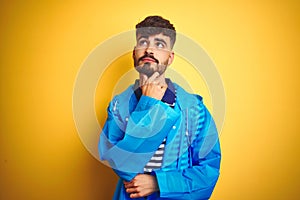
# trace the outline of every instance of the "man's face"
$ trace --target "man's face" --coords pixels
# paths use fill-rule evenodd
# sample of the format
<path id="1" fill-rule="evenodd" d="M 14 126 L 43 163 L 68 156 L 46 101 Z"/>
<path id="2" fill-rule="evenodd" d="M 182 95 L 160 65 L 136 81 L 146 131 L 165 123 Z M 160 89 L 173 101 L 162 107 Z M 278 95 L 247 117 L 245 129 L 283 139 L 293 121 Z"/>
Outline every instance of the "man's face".
<path id="1" fill-rule="evenodd" d="M 158 34 L 149 36 L 139 35 L 137 37 L 137 43 L 134 49 L 133 56 L 134 61 L 134 65 L 137 71 L 150 77 L 154 72 L 159 72 L 160 75 L 164 73 L 168 65 L 172 63 L 174 57 L 174 53 L 171 49 L 170 37 L 166 36 L 162 34 Z"/>

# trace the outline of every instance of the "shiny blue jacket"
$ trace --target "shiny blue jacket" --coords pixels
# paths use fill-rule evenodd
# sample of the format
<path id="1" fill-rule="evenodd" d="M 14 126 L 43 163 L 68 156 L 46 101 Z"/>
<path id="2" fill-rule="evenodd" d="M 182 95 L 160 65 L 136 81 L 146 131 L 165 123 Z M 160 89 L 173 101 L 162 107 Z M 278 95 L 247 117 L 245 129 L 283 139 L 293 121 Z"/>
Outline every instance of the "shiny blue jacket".
<path id="1" fill-rule="evenodd" d="M 99 151 L 101 160 L 106 160 L 120 178 L 113 199 L 118 200 L 131 199 L 126 192 L 123 184 L 123 180 L 129 181 L 134 178 L 137 174 L 142 173 L 144 167 L 158 148 L 162 141 L 166 138 L 166 144 L 164 154 L 162 167 L 152 172 L 152 176 L 156 176 L 158 183 L 159 191 L 147 197 L 148 200 L 186 199 L 195 200 L 209 199 L 211 195 L 219 176 L 219 172 L 221 156 L 219 144 L 218 133 L 214 121 L 207 109 L 204 105 L 201 97 L 197 95 L 187 93 L 184 89 L 174 83 L 176 91 L 176 103 L 174 109 L 160 101 L 147 96 L 142 95 L 138 102 L 134 93 L 133 86 L 131 86 L 121 94 L 114 97 L 108 108 L 108 117 L 100 136 Z"/>

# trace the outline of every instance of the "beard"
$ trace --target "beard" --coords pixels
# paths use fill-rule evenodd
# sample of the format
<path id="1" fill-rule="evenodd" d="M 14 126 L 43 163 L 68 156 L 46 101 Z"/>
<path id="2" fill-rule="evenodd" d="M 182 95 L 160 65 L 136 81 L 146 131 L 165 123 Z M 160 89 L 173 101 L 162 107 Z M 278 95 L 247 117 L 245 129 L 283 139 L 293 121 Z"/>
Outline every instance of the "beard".
<path id="1" fill-rule="evenodd" d="M 142 65 L 136 66 L 135 65 L 135 69 L 140 73 L 144 74 L 148 77 L 150 77 L 156 72 L 157 72 L 161 75 L 162 74 L 166 71 L 167 65 L 161 64 L 156 64 L 147 62 Z M 156 66 L 153 66 L 154 65 Z"/>
<path id="2" fill-rule="evenodd" d="M 150 62 L 146 62 L 140 65 L 138 65 L 139 61 L 143 59 L 144 57 L 148 57 L 146 56 L 144 56 L 138 59 L 134 58 L 134 65 L 136 70 L 140 73 L 144 74 L 148 77 L 150 77 L 156 72 L 158 72 L 161 76 L 166 70 L 168 62 L 168 60 L 167 60 L 161 64 L 159 64 L 159 61 L 153 57 L 152 56 L 148 56 L 155 60 L 156 63 Z"/>

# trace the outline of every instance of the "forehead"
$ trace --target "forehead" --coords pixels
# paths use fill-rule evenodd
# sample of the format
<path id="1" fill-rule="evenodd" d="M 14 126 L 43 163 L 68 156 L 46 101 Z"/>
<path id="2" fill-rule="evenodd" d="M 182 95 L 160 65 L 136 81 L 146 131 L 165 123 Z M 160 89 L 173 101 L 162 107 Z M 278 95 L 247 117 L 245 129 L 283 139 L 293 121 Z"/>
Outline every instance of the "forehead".
<path id="1" fill-rule="evenodd" d="M 137 41 L 143 38 L 144 39 L 153 40 L 158 39 L 163 40 L 168 44 L 170 44 L 170 37 L 165 35 L 161 33 L 160 34 L 156 34 L 152 35 L 144 34 L 139 33 L 136 37 Z"/>

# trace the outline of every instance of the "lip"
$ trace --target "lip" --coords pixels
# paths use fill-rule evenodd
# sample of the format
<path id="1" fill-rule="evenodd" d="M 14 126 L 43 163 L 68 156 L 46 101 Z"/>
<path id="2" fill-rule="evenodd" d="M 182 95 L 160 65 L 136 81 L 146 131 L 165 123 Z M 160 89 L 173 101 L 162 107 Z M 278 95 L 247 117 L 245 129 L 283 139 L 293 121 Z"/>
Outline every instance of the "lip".
<path id="1" fill-rule="evenodd" d="M 151 58 L 147 57 L 141 60 L 144 62 L 155 62 L 155 60 Z"/>

